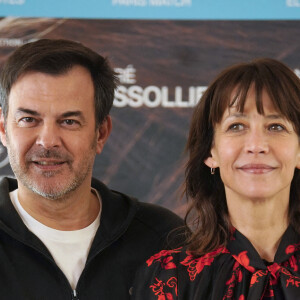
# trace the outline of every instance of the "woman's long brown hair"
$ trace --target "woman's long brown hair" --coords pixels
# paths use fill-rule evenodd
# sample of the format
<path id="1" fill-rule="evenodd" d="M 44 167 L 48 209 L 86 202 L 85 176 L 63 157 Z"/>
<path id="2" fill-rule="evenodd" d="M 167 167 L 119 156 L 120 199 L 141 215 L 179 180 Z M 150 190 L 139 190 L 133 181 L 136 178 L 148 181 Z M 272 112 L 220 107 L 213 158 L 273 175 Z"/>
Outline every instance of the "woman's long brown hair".
<path id="1" fill-rule="evenodd" d="M 223 71 L 211 84 L 196 107 L 193 114 L 186 148 L 189 158 L 186 166 L 184 191 L 190 204 L 185 220 L 188 225 L 192 227 L 193 232 L 188 241 L 188 250 L 195 255 L 199 256 L 214 250 L 221 246 L 225 246 L 229 237 L 231 225 L 229 218 L 223 182 L 217 169 L 214 175 L 210 175 L 210 170 L 203 162 L 209 157 L 213 142 L 215 125 L 221 121 L 224 111 L 233 104 L 237 105 L 237 110 L 243 111 L 249 88 L 253 86 L 256 94 L 256 105 L 258 113 L 265 114 L 262 102 L 262 91 L 266 90 L 276 110 L 292 123 L 300 141 L 300 79 L 287 66 L 276 60 L 264 58 L 256 60 L 250 63 L 238 64 Z M 290 223 L 300 235 L 300 170 L 296 169 L 291 183 L 289 217 Z"/>

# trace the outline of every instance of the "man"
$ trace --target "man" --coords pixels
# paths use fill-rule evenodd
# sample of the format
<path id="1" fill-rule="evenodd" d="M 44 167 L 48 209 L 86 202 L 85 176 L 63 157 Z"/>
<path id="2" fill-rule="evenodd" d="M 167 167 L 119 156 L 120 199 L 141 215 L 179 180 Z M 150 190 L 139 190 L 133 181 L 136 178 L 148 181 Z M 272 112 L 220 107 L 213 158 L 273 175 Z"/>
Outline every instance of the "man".
<path id="1" fill-rule="evenodd" d="M 0 78 L 1 96 L 1 109 L 0 134 L 3 145 L 7 147 L 10 163 L 17 180 L 5 178 L 0 182 L 0 279 L 1 299 L 81 299 L 108 299 L 113 300 L 129 298 L 131 286 L 136 269 L 142 263 L 152 254 L 163 248 L 168 233 L 173 229 L 182 225 L 181 219 L 165 209 L 149 204 L 143 204 L 123 194 L 109 190 L 105 185 L 92 177 L 92 169 L 96 153 L 100 154 L 111 131 L 112 124 L 109 112 L 113 102 L 116 79 L 113 71 L 105 59 L 93 51 L 78 43 L 64 40 L 50 40 L 44 39 L 22 46 L 11 55 L 2 69 Z"/>

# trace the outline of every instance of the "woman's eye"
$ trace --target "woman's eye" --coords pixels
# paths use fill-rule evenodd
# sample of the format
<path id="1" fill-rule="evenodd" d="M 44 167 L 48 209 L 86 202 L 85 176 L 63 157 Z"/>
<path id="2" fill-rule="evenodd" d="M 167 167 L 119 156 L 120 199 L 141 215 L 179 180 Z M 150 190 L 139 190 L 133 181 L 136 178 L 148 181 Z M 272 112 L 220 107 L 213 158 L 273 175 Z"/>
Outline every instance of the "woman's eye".
<path id="1" fill-rule="evenodd" d="M 269 126 L 269 130 L 272 131 L 281 131 L 285 130 L 285 127 L 283 125 L 277 124 L 272 124 L 270 125 Z"/>
<path id="2" fill-rule="evenodd" d="M 245 126 L 243 124 L 239 123 L 234 123 L 236 124 L 231 124 L 228 129 L 228 131 L 239 131 L 244 130 Z"/>

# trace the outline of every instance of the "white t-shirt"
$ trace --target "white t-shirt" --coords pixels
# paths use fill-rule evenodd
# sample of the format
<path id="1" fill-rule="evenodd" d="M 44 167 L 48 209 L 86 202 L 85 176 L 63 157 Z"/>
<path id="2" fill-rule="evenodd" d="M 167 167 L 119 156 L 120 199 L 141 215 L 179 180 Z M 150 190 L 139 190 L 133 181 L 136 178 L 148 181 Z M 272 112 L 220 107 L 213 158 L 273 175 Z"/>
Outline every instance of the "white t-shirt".
<path id="1" fill-rule="evenodd" d="M 63 231 L 50 228 L 39 222 L 26 212 L 19 202 L 17 189 L 10 193 L 10 197 L 14 206 L 27 228 L 32 232 L 43 242 L 50 252 L 59 268 L 60 268 L 67 278 L 72 288 L 75 289 L 79 278 L 84 268 L 90 248 L 97 230 L 100 224 L 101 206 L 101 200 L 96 190 L 91 190 L 96 194 L 100 202 L 100 211 L 93 223 L 83 229 L 71 231 Z"/>

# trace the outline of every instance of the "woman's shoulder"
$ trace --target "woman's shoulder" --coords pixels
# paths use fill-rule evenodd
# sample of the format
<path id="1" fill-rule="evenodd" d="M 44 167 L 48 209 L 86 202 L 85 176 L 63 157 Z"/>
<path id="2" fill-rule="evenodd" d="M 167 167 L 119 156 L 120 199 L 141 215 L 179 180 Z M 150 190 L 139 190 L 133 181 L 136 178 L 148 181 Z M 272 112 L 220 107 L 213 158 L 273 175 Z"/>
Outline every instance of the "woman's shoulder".
<path id="1" fill-rule="evenodd" d="M 183 265 L 187 266 L 193 264 L 199 264 L 203 263 L 206 265 L 210 265 L 218 255 L 230 252 L 224 247 L 220 247 L 217 249 L 201 256 L 193 254 L 193 252 L 189 250 L 185 247 L 181 247 L 176 249 L 170 250 L 162 250 L 149 258 L 146 262 L 147 267 L 150 268 L 155 266 L 162 270 L 176 269 L 179 265 Z"/>
<path id="2" fill-rule="evenodd" d="M 181 257 L 185 255 L 186 250 L 183 246 L 179 248 L 171 250 L 162 250 L 159 252 L 150 257 L 146 262 L 147 267 L 150 268 L 158 267 L 158 269 L 167 270 L 172 269 L 176 269 L 178 263 Z"/>
<path id="3" fill-rule="evenodd" d="M 141 267 L 138 271 L 136 275 L 133 290 L 132 299 L 138 300 L 141 299 L 148 299 L 146 300 L 155 299 L 177 299 L 178 267 L 183 256 L 185 258 L 186 249 L 182 247 L 176 249 L 170 250 L 163 250 L 155 254 L 148 259 Z"/>
<path id="4" fill-rule="evenodd" d="M 138 272 L 136 276 L 134 287 L 134 299 L 139 299 L 143 295 L 145 299 L 161 299 L 157 296 L 170 296 L 165 299 L 177 299 L 178 295 L 177 282 L 180 281 L 181 289 L 184 289 L 184 286 L 188 286 L 189 290 L 193 289 L 193 285 L 197 285 L 205 273 L 205 278 L 208 279 L 213 272 L 213 265 L 221 256 L 219 255 L 228 251 L 222 247 L 216 250 L 201 256 L 197 256 L 184 247 L 173 249 L 174 250 L 163 250 L 150 257 Z"/>

